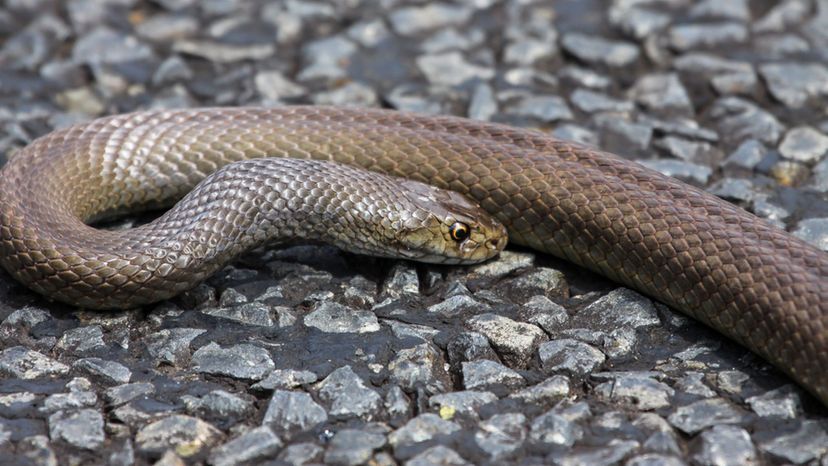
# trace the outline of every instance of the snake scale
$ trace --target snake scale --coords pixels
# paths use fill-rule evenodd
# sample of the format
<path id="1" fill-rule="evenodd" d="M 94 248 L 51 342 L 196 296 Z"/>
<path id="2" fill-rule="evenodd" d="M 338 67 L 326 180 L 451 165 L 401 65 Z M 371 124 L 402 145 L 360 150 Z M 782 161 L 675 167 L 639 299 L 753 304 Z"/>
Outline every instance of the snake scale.
<path id="1" fill-rule="evenodd" d="M 66 222 L 71 215 L 87 220 L 132 208 L 165 205 L 183 196 L 210 173 L 231 162 L 264 156 L 327 160 L 422 182 L 467 196 L 507 227 L 510 241 L 561 257 L 647 294 L 707 324 L 770 361 L 828 405 L 828 255 L 755 216 L 712 195 L 617 156 L 550 137 L 542 132 L 447 116 L 427 116 L 386 110 L 296 106 L 277 108 L 223 108 L 142 112 L 108 117 L 48 134 L 25 147 L 0 172 L 0 233 L 2 265 L 19 280 L 48 295 L 71 302 L 60 289 L 71 284 L 52 277 L 50 287 L 35 286 L 44 276 L 61 277 L 49 264 L 58 263 L 74 272 L 85 264 L 60 262 L 81 242 L 103 240 L 78 221 Z M 33 257 L 44 241 L 57 242 L 47 248 L 56 257 Z M 42 198 L 43 185 L 61 188 L 49 193 L 63 197 Z M 140 239 L 161 246 L 165 240 L 160 236 Z M 142 296 L 136 292 L 137 302 L 153 301 L 160 295 Z M 29 219 L 27 209 L 44 209 L 34 220 Z M 159 286 L 177 290 L 182 286 L 161 281 Z"/>

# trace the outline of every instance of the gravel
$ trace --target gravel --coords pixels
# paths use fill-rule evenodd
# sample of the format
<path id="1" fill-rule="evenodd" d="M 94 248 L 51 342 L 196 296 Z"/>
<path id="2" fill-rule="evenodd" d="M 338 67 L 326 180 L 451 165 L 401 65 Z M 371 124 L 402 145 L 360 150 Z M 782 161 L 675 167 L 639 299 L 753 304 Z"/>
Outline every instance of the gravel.
<path id="1" fill-rule="evenodd" d="M 696 464 L 824 464 L 828 455 L 825 411 L 793 381 L 709 329 L 640 294 L 565 262 L 515 245 L 494 261 L 474 266 L 426 265 L 343 253 L 329 246 L 267 246 L 249 253 L 182 297 L 138 310 L 103 314 L 65 307 L 26 291 L 6 276 L 0 284 L 0 464 L 323 464 L 623 464 L 629 466 Z M 12 0 L 0 10 L 0 150 L 8 160 L 24 144 L 49 131 L 102 115 L 148 108 L 308 104 L 380 106 L 438 114 L 453 114 L 525 127 L 611 151 L 729 199 L 828 251 L 828 123 L 823 111 L 828 101 L 828 10 L 823 1 L 677 0 L 539 1 L 474 0 L 465 2 L 384 0 L 380 5 L 357 1 L 129 0 Z"/>

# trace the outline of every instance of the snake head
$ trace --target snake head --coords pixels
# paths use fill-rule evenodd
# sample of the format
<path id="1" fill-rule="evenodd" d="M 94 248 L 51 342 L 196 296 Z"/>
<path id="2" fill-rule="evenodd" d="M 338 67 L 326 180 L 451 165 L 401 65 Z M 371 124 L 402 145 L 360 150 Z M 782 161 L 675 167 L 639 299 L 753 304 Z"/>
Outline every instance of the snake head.
<path id="1" fill-rule="evenodd" d="M 402 226 L 398 231 L 395 239 L 400 247 L 400 254 L 410 259 L 423 262 L 453 264 L 472 263 L 481 262 L 497 255 L 507 245 L 508 235 L 504 226 L 479 206 L 461 194 L 413 181 L 408 180 L 400 183 L 404 190 L 404 196 L 416 207 L 413 212 L 401 222 Z"/>

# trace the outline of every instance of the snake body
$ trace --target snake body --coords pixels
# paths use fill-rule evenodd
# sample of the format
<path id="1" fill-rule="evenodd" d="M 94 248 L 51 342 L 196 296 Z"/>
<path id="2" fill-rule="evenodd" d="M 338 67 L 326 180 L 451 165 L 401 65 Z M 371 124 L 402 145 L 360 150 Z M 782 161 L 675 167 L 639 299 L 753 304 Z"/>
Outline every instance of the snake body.
<path id="1" fill-rule="evenodd" d="M 426 116 L 382 110 L 317 107 L 283 107 L 149 111 L 104 118 L 44 136 L 20 151 L 0 173 L 0 236 L 3 267 L 30 287 L 45 274 L 62 276 L 49 268 L 54 263 L 76 274 L 83 265 L 60 261 L 91 233 L 79 222 L 65 222 L 68 214 L 83 219 L 120 212 L 125 208 L 166 204 L 180 198 L 212 172 L 233 161 L 261 157 L 283 157 L 328 160 L 426 183 L 468 196 L 506 226 L 511 241 L 567 259 L 649 295 L 701 321 L 768 359 L 828 405 L 828 255 L 757 217 L 717 197 L 612 154 L 561 141 L 540 132 L 453 117 Z M 26 221 L 33 199 L 45 202 L 36 222 Z M 45 240 L 54 242 L 50 257 L 32 257 Z M 58 296 L 62 284 L 57 277 L 48 289 L 42 292 Z M 66 203 L 58 197 L 77 200 L 74 212 L 66 213 Z M 56 187 L 45 200 L 37 194 L 47 186 Z M 159 287 L 175 288 L 177 284 L 159 281 Z M 157 297 L 137 296 L 141 303 Z"/>

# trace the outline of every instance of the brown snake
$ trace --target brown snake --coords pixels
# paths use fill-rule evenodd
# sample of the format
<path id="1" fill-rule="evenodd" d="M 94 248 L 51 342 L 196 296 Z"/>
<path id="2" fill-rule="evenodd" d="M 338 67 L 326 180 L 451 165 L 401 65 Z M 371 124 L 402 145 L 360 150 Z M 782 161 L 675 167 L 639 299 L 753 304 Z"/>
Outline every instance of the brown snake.
<path id="1" fill-rule="evenodd" d="M 211 172 L 232 161 L 262 157 L 285 157 L 332 160 L 426 183 L 467 195 L 507 227 L 510 240 L 569 260 L 643 292 L 702 321 L 768 359 L 828 405 L 828 255 L 728 202 L 617 156 L 555 139 L 539 132 L 451 117 L 425 116 L 379 110 L 314 107 L 289 107 L 272 109 L 248 108 L 143 112 L 104 118 L 42 137 L 18 153 L 0 173 L 2 264 L 13 276 L 42 293 L 71 302 L 75 292 L 67 293 L 80 276 L 94 276 L 88 264 L 62 260 L 90 241 L 104 241 L 78 220 L 112 214 L 130 206 L 148 207 L 167 204 L 182 197 Z M 133 286 L 135 300 L 117 304 L 124 307 L 157 299 L 164 293 L 133 285 L 130 277 L 158 274 L 159 267 L 145 272 L 141 265 L 123 261 L 110 263 L 87 289 L 115 295 L 120 287 Z M 181 286 L 158 279 L 154 285 L 178 291 Z M 161 236 L 139 239 L 164 244 Z M 118 267 L 138 268 L 119 274 Z"/>

